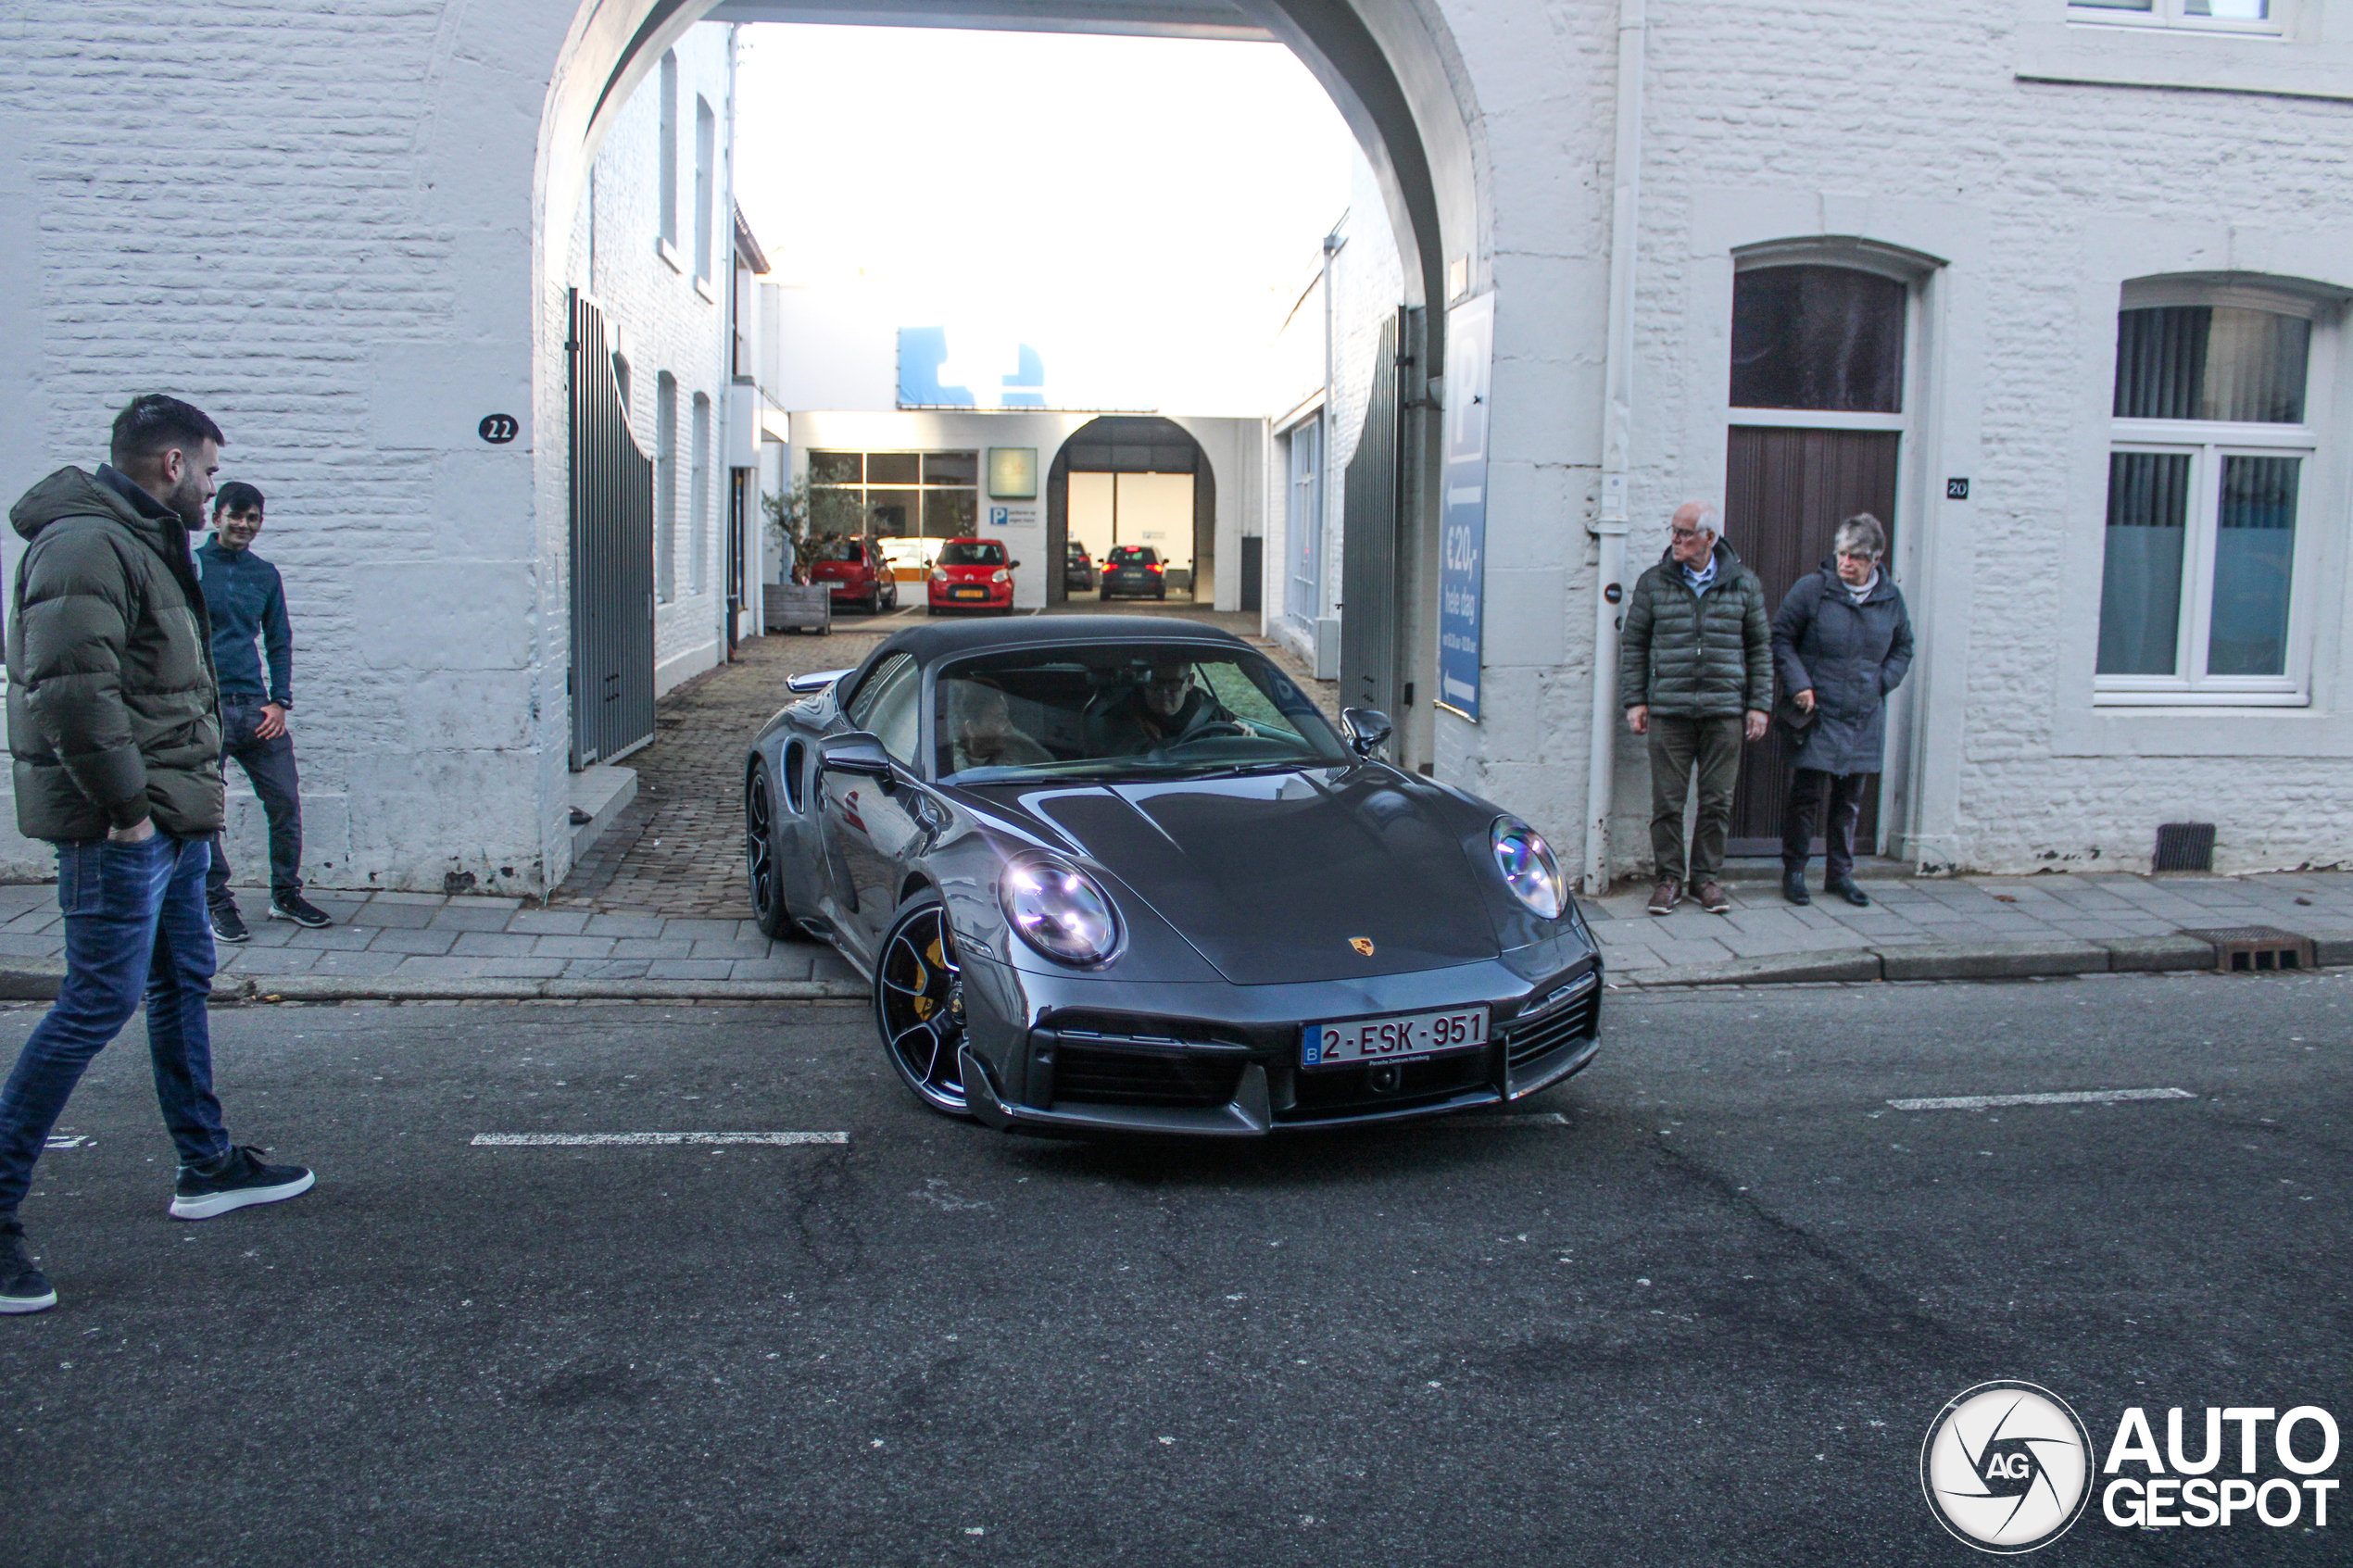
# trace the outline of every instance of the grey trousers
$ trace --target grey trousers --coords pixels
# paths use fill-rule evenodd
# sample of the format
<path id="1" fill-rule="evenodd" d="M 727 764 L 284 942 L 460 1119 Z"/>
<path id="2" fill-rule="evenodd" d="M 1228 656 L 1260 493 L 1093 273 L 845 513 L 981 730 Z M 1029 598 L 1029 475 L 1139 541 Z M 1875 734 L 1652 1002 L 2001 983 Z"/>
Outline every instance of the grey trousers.
<path id="1" fill-rule="evenodd" d="M 1653 786 L 1652 841 L 1657 877 L 1692 884 L 1715 879 L 1721 872 L 1743 739 L 1744 718 L 1740 713 L 1714 719 L 1654 714 L 1649 718 L 1648 754 Z M 1697 784 L 1697 810 L 1687 860 L 1682 820 L 1695 773 Z"/>

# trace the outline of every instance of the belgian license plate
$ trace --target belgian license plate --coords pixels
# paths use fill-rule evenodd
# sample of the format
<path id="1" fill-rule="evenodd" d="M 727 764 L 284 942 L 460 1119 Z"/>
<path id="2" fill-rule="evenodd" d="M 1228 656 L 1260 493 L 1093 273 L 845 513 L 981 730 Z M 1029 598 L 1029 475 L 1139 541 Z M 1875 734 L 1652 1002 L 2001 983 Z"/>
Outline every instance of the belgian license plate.
<path id="1" fill-rule="evenodd" d="M 1489 1008 L 1483 1006 L 1307 1025 L 1302 1035 L 1302 1065 L 1309 1068 L 1409 1059 L 1480 1047 L 1488 1043 Z"/>
<path id="2" fill-rule="evenodd" d="M 954 597 L 961 599 L 981 599 L 986 597 L 986 590 L 978 588 L 958 588 L 953 591 Z"/>

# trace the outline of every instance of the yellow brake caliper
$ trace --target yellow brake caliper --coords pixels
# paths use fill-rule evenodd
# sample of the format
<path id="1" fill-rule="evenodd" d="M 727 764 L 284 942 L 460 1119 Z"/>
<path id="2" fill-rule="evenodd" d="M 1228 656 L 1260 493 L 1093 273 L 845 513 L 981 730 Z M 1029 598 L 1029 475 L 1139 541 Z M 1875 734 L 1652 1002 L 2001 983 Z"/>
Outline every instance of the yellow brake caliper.
<path id="1" fill-rule="evenodd" d="M 937 1004 L 927 994 L 919 994 L 912 998 L 912 1006 L 919 1021 L 927 1022 Z M 940 940 L 936 938 L 923 955 L 924 961 L 934 968 L 945 968 Z M 914 988 L 920 993 L 927 993 L 931 979 L 930 970 L 925 969 L 914 978 Z"/>

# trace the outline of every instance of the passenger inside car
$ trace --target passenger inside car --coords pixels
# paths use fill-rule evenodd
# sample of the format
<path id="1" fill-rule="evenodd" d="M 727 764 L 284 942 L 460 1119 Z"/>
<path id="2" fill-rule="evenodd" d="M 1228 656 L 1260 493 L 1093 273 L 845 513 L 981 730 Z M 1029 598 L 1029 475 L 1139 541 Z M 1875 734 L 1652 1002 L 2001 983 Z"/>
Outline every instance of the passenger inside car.
<path id="1" fill-rule="evenodd" d="M 1013 722 L 1005 692 L 983 682 L 961 680 L 943 684 L 949 690 L 950 709 L 950 773 L 958 773 L 979 768 L 1031 766 L 1054 761 L 1052 754 Z"/>

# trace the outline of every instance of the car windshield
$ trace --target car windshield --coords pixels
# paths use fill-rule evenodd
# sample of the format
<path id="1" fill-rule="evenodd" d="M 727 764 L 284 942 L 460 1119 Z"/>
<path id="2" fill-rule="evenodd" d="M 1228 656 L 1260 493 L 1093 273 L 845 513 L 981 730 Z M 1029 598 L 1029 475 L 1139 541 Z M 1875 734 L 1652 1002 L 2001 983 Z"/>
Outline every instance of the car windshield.
<path id="1" fill-rule="evenodd" d="M 1147 564 L 1156 558 L 1151 546 L 1116 546 L 1106 557 L 1108 564 L 1118 565 Z"/>
<path id="2" fill-rule="evenodd" d="M 850 538 L 823 538 L 811 542 L 810 554 L 812 560 L 822 562 L 859 562 L 862 558 L 860 542 Z"/>
<path id="3" fill-rule="evenodd" d="M 1159 645 L 1091 644 L 1011 651 L 962 659 L 942 668 L 935 683 L 937 777 L 970 784 L 1009 780 L 1149 778 L 1347 765 L 1355 759 L 1333 726 L 1301 690 L 1265 657 L 1250 649 Z"/>
<path id="4" fill-rule="evenodd" d="M 947 543 L 939 551 L 937 563 L 942 566 L 974 566 L 999 567 L 1005 564 L 1005 553 L 1001 545 L 994 541 L 971 541 L 960 540 Z"/>

